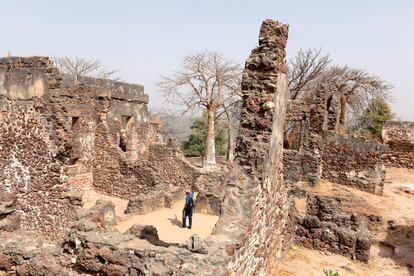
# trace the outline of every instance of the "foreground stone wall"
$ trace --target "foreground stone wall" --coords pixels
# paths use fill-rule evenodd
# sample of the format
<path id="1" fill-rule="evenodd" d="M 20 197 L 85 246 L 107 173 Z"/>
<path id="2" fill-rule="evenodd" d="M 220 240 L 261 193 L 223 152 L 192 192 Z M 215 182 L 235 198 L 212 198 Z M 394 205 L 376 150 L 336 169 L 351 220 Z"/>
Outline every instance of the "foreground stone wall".
<path id="1" fill-rule="evenodd" d="M 241 111 L 241 119 L 235 154 L 235 161 L 226 184 L 220 217 L 215 230 L 216 235 L 238 245 L 229 268 L 232 273 L 237 274 L 255 275 L 259 273 L 269 273 L 271 269 L 280 259 L 289 247 L 291 239 L 292 227 L 289 217 L 289 205 L 286 188 L 283 182 L 282 175 L 283 125 L 286 111 L 287 83 L 287 67 L 285 63 L 285 49 L 288 32 L 288 26 L 272 20 L 265 20 L 262 25 L 259 38 L 259 46 L 254 49 L 246 62 L 242 83 L 242 93 L 243 103 Z"/>
<path id="2" fill-rule="evenodd" d="M 19 227 L 26 230 L 35 230 L 43 233 L 52 238 L 61 238 L 66 235 L 69 226 L 73 221 L 76 207 L 68 194 L 69 188 L 61 175 L 63 164 L 57 157 L 58 149 L 61 145 L 58 140 L 53 141 L 56 133 L 62 130 L 54 111 L 52 101 L 42 96 L 50 89 L 54 89 L 59 81 L 59 77 L 51 62 L 45 58 L 31 58 L 25 59 L 9 58 L 0 60 L 0 167 L 0 199 L 8 198 L 7 193 L 13 197 L 13 208 L 20 217 Z"/>
<path id="3" fill-rule="evenodd" d="M 387 166 L 403 168 L 407 168 L 414 169 L 414 122 L 409 122 L 391 121 L 385 123 L 382 130 L 382 138 L 384 143 L 388 145 L 390 149 L 385 157 L 385 161 Z"/>

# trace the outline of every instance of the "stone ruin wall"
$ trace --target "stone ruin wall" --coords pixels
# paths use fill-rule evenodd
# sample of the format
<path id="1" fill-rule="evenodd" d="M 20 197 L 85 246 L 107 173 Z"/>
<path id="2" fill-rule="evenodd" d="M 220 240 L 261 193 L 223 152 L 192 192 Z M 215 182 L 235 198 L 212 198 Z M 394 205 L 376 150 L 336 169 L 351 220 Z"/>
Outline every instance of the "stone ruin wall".
<path id="1" fill-rule="evenodd" d="M 0 173 L 0 194 L 2 205 L 7 204 L 8 213 L 13 212 L 12 220 L 9 214 L 7 224 L 3 219 L 0 228 L 15 228 L 21 225 L 22 229 L 38 230 L 50 236 L 63 236 L 73 221 L 75 209 L 81 205 L 81 194 L 77 190 L 86 191 L 93 187 L 102 192 L 128 199 L 137 196 L 145 197 L 152 192 L 164 190 L 167 196 L 170 190 L 182 194 L 184 189 L 192 185 L 197 174 L 195 169 L 184 161 L 181 155 L 172 145 L 163 143 L 159 131 L 159 125 L 150 122 L 147 110 L 148 96 L 144 94 L 143 86 L 90 78 L 80 78 L 80 85 L 74 85 L 74 81 L 70 76 L 60 74 L 48 58 L 40 57 L 23 58 L 14 57 L 0 59 L 0 147 L 0 165 L 4 168 Z M 2 220 L 6 211 L 0 210 Z"/>
<path id="2" fill-rule="evenodd" d="M 302 181 L 307 182 L 314 187 L 322 178 L 337 183 L 353 187 L 370 192 L 382 194 L 385 174 L 384 156 L 388 148 L 374 141 L 368 141 L 347 136 L 343 133 L 344 123 L 340 121 L 341 108 L 339 92 L 323 85 L 317 88 L 312 99 L 303 99 L 289 101 L 285 126 L 284 158 L 285 172 L 285 181 L 292 184 Z"/>
<path id="3" fill-rule="evenodd" d="M 414 122 L 391 121 L 385 123 L 383 127 L 382 134 L 382 138 L 383 142 L 389 146 L 389 150 L 385 156 L 385 162 L 387 166 L 393 167 L 414 169 Z"/>
<path id="4" fill-rule="evenodd" d="M 322 154 L 323 164 L 323 173 L 322 178 L 326 179 L 333 182 L 353 187 L 358 189 L 377 194 L 382 194 L 384 188 L 385 174 L 384 155 L 387 150 L 387 147 L 375 141 L 368 141 L 356 138 L 351 138 L 335 133 L 328 133 L 325 139 L 324 149 Z"/>
<path id="5" fill-rule="evenodd" d="M 300 245 L 314 250 L 327 251 L 343 255 L 352 259 L 356 259 L 364 262 L 368 262 L 370 253 L 371 243 L 371 239 L 368 224 L 368 218 L 364 215 L 354 214 L 341 210 L 342 205 L 341 198 L 316 195 L 318 194 L 309 193 L 302 199 L 306 201 L 306 210 L 302 210 L 302 212 L 298 212 L 296 220 L 297 223 L 295 231 L 295 242 Z"/>
<path id="6" fill-rule="evenodd" d="M 63 164 L 58 157 L 58 149 L 62 146 L 61 141 L 55 139 L 56 133 L 62 131 L 63 127 L 55 113 L 55 108 L 50 100 L 44 96 L 45 91 L 56 88 L 59 82 L 59 74 L 48 59 L 42 58 L 31 58 L 25 59 L 9 58 L 0 60 L 0 149 L 0 203 L 3 208 L 7 207 L 9 211 L 0 215 L 0 220 L 4 230 L 12 230 L 19 227 L 25 230 L 38 230 L 50 237 L 63 237 L 68 230 L 67 226 L 73 222 L 76 205 L 72 204 L 69 192 L 69 188 L 61 175 Z"/>
<path id="7" fill-rule="evenodd" d="M 285 49 L 288 33 L 288 26 L 272 20 L 265 20 L 262 25 L 259 38 L 259 46 L 253 50 L 245 65 L 242 83 L 242 93 L 243 103 L 241 111 L 241 121 L 236 146 L 234 166 L 227 177 L 220 217 L 215 230 L 216 235 L 236 244 L 237 249 L 229 266 L 231 273 L 236 274 L 256 275 L 260 273 L 269 273 L 282 257 L 290 245 L 293 227 L 289 217 L 290 206 L 286 188 L 283 182 L 282 171 L 282 132 L 286 109 L 287 88 L 287 68 L 285 62 Z"/>

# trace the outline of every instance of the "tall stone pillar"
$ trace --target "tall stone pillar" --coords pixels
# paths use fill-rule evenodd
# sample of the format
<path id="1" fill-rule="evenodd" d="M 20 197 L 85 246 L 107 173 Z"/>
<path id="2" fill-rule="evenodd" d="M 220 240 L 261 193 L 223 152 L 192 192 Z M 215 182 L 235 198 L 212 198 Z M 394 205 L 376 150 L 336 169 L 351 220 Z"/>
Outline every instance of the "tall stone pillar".
<path id="1" fill-rule="evenodd" d="M 264 21 L 260 29 L 259 46 L 253 50 L 245 65 L 242 83 L 242 93 L 243 103 L 241 113 L 241 119 L 235 154 L 235 162 L 227 180 L 220 218 L 216 226 L 215 232 L 218 237 L 234 243 L 236 250 L 232 262 L 228 265 L 231 273 L 247 275 L 256 275 L 261 272 L 268 273 L 273 265 L 278 261 L 288 247 L 291 239 L 291 225 L 289 217 L 289 205 L 286 187 L 283 183 L 282 170 L 283 135 L 283 125 L 285 120 L 288 88 L 287 69 L 285 61 L 285 50 L 288 34 L 288 26 L 269 19 Z"/>

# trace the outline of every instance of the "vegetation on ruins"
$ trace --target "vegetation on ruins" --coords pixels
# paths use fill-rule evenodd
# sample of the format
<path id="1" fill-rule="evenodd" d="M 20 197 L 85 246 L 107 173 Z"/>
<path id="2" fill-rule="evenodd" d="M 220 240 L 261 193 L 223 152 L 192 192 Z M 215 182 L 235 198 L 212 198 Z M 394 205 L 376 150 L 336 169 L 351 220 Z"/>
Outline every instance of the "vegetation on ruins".
<path id="1" fill-rule="evenodd" d="M 332 65 L 329 55 L 322 54 L 321 50 L 311 49 L 306 50 L 300 50 L 294 58 L 289 61 L 289 77 L 290 97 L 292 100 L 301 98 L 304 99 L 312 97 L 314 92 L 319 85 L 324 85 L 340 93 L 340 100 L 343 107 L 340 116 L 340 123 L 343 125 L 348 124 L 349 129 L 354 129 L 358 124 L 358 119 L 373 99 L 381 98 L 386 101 L 390 101 L 390 91 L 392 86 L 378 76 L 372 75 L 362 69 L 349 67 L 348 65 Z"/>
<path id="2" fill-rule="evenodd" d="M 371 138 L 381 139 L 381 134 L 382 128 L 385 122 L 392 120 L 394 118 L 394 114 L 392 113 L 391 109 L 387 103 L 383 98 L 378 97 L 371 100 L 367 107 L 363 113 L 359 118 L 358 123 L 358 129 L 362 129 L 365 133 L 369 135 L 370 139 Z"/>
<path id="3" fill-rule="evenodd" d="M 204 154 L 206 137 L 207 135 L 207 112 L 203 112 L 202 116 L 196 117 L 192 120 L 191 132 L 186 139 L 182 144 L 182 148 L 183 152 L 186 156 L 203 156 Z M 227 150 L 226 146 L 227 138 L 223 126 L 223 122 L 216 117 L 215 128 L 215 147 L 216 155 L 221 156 L 226 154 Z"/>
<path id="4" fill-rule="evenodd" d="M 73 58 L 66 56 L 62 57 L 57 57 L 53 59 L 59 69 L 62 73 L 70 75 L 74 78 L 75 85 L 79 84 L 79 77 L 93 77 L 105 79 L 110 79 L 117 80 L 119 79 L 113 76 L 118 72 L 115 70 L 107 70 L 99 60 L 89 60 L 82 58 L 77 57 Z"/>
<path id="5" fill-rule="evenodd" d="M 241 76 L 241 70 L 239 64 L 225 58 L 216 52 L 208 51 L 195 54 L 182 58 L 181 69 L 169 76 L 162 76 L 158 86 L 164 94 L 169 102 L 180 104 L 185 106 L 184 113 L 190 111 L 197 109 L 201 109 L 207 111 L 207 131 L 205 143 L 204 153 L 203 168 L 215 168 L 216 164 L 215 155 L 216 155 L 215 136 L 215 125 L 217 112 L 224 107 L 224 103 L 233 102 L 239 89 L 236 85 Z M 228 123 L 232 120 L 233 112 L 227 112 Z M 231 124 L 227 126 L 232 131 Z M 225 105 L 229 107 L 232 105 Z"/>

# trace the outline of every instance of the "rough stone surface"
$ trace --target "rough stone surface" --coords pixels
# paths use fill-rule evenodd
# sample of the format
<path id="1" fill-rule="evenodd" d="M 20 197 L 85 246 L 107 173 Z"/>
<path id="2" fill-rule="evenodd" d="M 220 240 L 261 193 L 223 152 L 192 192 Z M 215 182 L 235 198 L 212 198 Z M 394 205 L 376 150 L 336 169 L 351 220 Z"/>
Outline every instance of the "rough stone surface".
<path id="1" fill-rule="evenodd" d="M 368 263 L 371 244 L 370 236 L 368 228 L 368 219 L 364 216 L 355 214 L 351 214 L 341 211 L 341 199 L 333 197 L 321 196 L 314 194 L 307 194 L 307 200 L 306 213 L 297 215 L 297 221 L 295 241 L 299 244 L 308 248 L 324 251 L 328 251 L 346 256 L 350 258 L 359 260 Z"/>
<path id="2" fill-rule="evenodd" d="M 195 205 L 196 206 L 195 210 L 197 213 L 201 213 L 213 215 L 220 215 L 221 205 L 223 200 L 224 194 L 224 188 L 225 178 L 228 172 L 226 171 L 219 171 L 221 172 L 208 173 L 201 175 L 197 180 L 195 184 L 194 190 L 199 191 L 199 192 L 196 198 Z"/>
<path id="3" fill-rule="evenodd" d="M 390 149 L 387 153 L 385 157 L 385 161 L 387 166 L 403 168 L 407 168 L 414 169 L 414 122 L 409 122 L 391 121 L 385 123 L 382 130 L 382 138 L 384 143 L 388 145 Z"/>
<path id="4" fill-rule="evenodd" d="M 344 122 L 341 122 L 340 115 L 344 108 L 341 104 L 339 92 L 331 87 L 320 85 L 314 92 L 312 98 L 289 100 L 286 119 L 284 127 L 284 176 L 286 183 L 293 184 L 302 181 L 314 186 L 323 178 L 333 182 L 354 187 L 369 192 L 381 194 L 383 190 L 385 172 L 384 157 L 387 151 L 387 147 L 375 141 L 366 141 L 361 139 L 350 137 L 344 134 Z"/>
<path id="5" fill-rule="evenodd" d="M 323 165 L 323 178 L 333 182 L 349 186 L 373 193 L 382 194 L 384 187 L 385 171 L 384 156 L 389 148 L 374 141 L 367 141 L 356 138 L 345 137 L 339 134 L 329 134 L 325 136 L 325 143 L 322 155 Z"/>
<path id="6" fill-rule="evenodd" d="M 241 111 L 241 121 L 236 146 L 234 165 L 229 175 L 226 179 L 224 198 L 221 209 L 221 215 L 215 229 L 216 235 L 233 243 L 239 249 L 234 252 L 233 258 L 229 266 L 231 273 L 253 275 L 260 273 L 269 273 L 271 269 L 281 258 L 290 245 L 292 231 L 289 216 L 290 207 L 287 194 L 287 189 L 283 183 L 282 174 L 282 157 L 283 125 L 285 120 L 287 88 L 287 67 L 285 63 L 285 49 L 288 33 L 288 26 L 272 20 L 265 20 L 262 25 L 259 38 L 259 46 L 254 49 L 246 62 L 242 83 L 242 95 L 243 103 Z"/>
<path id="7" fill-rule="evenodd" d="M 82 205 L 81 193 L 93 187 L 102 192 L 127 199 L 162 190 L 166 192 L 170 202 L 174 197 L 170 193 L 192 186 L 198 175 L 197 170 L 185 161 L 182 155 L 174 146 L 163 143 L 159 132 L 160 124 L 149 122 L 149 115 L 147 109 L 148 98 L 142 86 L 100 79 L 81 77 L 77 85 L 71 76 L 61 74 L 47 57 L 9 58 L 0 58 L 0 167 L 0 196 L 5 193 L 12 193 L 16 195 L 15 214 L 0 222 L 1 228 L 5 229 L 18 222 L 17 214 L 21 218 L 19 223 L 21 228 L 27 230 L 36 230 L 54 238 L 62 238 L 67 234 L 67 230 L 74 222 L 75 211 Z M 144 201 L 151 205 L 153 201 Z"/>
<path id="8" fill-rule="evenodd" d="M 185 246 L 189 251 L 197 253 L 206 254 L 208 253 L 208 251 L 207 247 L 200 237 L 197 235 L 193 235 L 185 242 Z"/>

